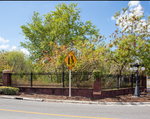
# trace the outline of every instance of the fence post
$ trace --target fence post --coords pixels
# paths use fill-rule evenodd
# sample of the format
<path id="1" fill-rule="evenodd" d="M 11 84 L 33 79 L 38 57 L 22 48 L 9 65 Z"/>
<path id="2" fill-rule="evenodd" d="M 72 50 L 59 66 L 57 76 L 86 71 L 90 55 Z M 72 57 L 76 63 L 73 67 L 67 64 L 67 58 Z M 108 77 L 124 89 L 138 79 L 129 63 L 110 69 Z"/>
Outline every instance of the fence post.
<path id="1" fill-rule="evenodd" d="M 32 71 L 31 73 L 31 88 L 32 86 Z"/>
<path id="2" fill-rule="evenodd" d="M 11 86 L 11 70 L 3 70 L 3 77 L 2 78 L 3 82 L 3 86 Z"/>
<path id="3" fill-rule="evenodd" d="M 51 75 L 51 83 L 52 81 L 52 73 Z"/>
<path id="4" fill-rule="evenodd" d="M 117 89 L 119 89 L 119 75 L 117 75 Z"/>
<path id="5" fill-rule="evenodd" d="M 63 89 L 64 87 L 64 70 L 63 72 Z"/>
<path id="6" fill-rule="evenodd" d="M 132 73 L 131 80 L 131 86 L 133 89 L 133 75 Z"/>

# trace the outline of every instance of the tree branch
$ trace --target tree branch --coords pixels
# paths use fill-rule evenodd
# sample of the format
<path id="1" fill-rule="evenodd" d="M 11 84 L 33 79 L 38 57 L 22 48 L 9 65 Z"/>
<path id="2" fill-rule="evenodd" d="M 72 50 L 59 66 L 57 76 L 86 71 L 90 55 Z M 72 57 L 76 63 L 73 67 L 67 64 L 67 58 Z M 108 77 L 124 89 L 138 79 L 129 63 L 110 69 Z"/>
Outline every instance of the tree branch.
<path id="1" fill-rule="evenodd" d="M 118 62 L 114 59 L 107 59 L 104 61 L 112 60 L 119 64 L 119 62 Z"/>

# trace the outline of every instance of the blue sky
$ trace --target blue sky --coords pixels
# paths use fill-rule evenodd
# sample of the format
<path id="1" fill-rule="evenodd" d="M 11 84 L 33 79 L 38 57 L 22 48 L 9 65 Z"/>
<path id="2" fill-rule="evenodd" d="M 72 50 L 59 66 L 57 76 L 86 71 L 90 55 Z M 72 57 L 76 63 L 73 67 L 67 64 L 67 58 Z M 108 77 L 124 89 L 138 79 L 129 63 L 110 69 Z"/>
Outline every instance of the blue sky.
<path id="1" fill-rule="evenodd" d="M 114 20 L 112 16 L 117 12 L 123 8 L 127 7 L 130 1 L 76 1 L 26 1 L 0 1 L 0 52 L 2 49 L 7 50 L 11 50 L 16 48 L 21 50 L 24 52 L 28 53 L 26 50 L 21 47 L 18 46 L 20 46 L 20 42 L 25 41 L 25 37 L 21 34 L 22 32 L 20 26 L 26 24 L 26 22 L 30 22 L 30 18 L 32 17 L 33 13 L 33 11 L 37 11 L 41 14 L 39 15 L 47 14 L 47 12 L 53 11 L 55 10 L 55 6 L 59 4 L 60 3 L 65 3 L 68 5 L 73 2 L 74 3 L 78 3 L 77 7 L 82 9 L 81 16 L 81 20 L 84 22 L 90 20 L 91 20 L 93 24 L 97 26 L 100 30 L 100 34 L 105 36 L 107 38 L 106 42 L 109 42 L 110 39 L 108 38 L 116 29 L 116 25 L 115 27 L 116 20 Z M 144 10 L 145 20 L 150 14 L 150 1 L 138 1 L 136 2 L 131 2 L 133 7 L 138 6 L 136 7 L 140 6 L 144 8 Z"/>

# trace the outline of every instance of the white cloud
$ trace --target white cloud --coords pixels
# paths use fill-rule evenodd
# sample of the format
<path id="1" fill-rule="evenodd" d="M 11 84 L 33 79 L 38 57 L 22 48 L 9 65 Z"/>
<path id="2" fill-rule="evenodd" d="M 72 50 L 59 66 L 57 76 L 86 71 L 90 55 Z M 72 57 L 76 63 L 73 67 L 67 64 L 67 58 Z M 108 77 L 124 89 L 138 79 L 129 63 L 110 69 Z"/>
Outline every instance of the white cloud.
<path id="1" fill-rule="evenodd" d="M 135 15 L 135 17 L 141 16 L 144 15 L 144 9 L 141 5 L 139 1 L 130 1 L 128 5 L 130 4 L 129 11 L 130 11 L 134 10 L 134 14 L 132 12 L 128 13 L 127 10 L 123 15 L 123 13 L 122 11 L 120 17 L 119 15 L 117 20 L 116 18 L 116 21 L 117 25 L 119 22 L 120 21 L 119 27 L 122 29 L 125 29 L 128 25 L 128 29 L 127 27 L 126 31 L 133 29 L 129 26 L 132 26 L 132 20 L 134 15 Z M 143 18 L 140 22 L 142 23 L 139 23 L 138 22 L 137 27 L 134 31 L 139 31 L 139 30 L 143 31 L 143 27 L 141 27 L 140 28 L 140 24 L 143 26 L 147 25 L 146 24 L 145 18 L 144 20 Z M 115 18 L 111 17 L 112 20 Z"/>
<path id="2" fill-rule="evenodd" d="M 4 40 L 0 35 L 0 42 L 5 43 L 9 42 L 9 40 Z"/>
<path id="3" fill-rule="evenodd" d="M 139 4 L 138 6 L 134 8 L 135 12 L 136 17 L 137 16 L 139 16 L 143 15 L 143 11 L 141 10 L 145 9 Z"/>
<path id="4" fill-rule="evenodd" d="M 12 46 L 12 50 L 17 50 L 17 47 L 16 46 Z"/>
<path id="5" fill-rule="evenodd" d="M 128 4 L 128 6 L 133 7 L 135 7 L 139 5 L 140 3 L 140 1 L 130 1 Z"/>
<path id="6" fill-rule="evenodd" d="M 29 55 L 29 51 L 23 48 L 21 50 L 17 49 L 17 47 L 16 46 L 12 46 L 12 49 L 11 47 L 10 51 L 14 50 L 22 52 L 25 54 Z"/>
<path id="7" fill-rule="evenodd" d="M 29 51 L 23 48 L 20 50 L 25 54 L 29 55 Z"/>
<path id="8" fill-rule="evenodd" d="M 4 45 L 4 44 L 0 46 L 0 49 L 6 49 L 10 46 L 8 45 Z"/>
<path id="9" fill-rule="evenodd" d="M 112 15 L 111 20 L 115 20 L 114 15 L 113 17 Z"/>

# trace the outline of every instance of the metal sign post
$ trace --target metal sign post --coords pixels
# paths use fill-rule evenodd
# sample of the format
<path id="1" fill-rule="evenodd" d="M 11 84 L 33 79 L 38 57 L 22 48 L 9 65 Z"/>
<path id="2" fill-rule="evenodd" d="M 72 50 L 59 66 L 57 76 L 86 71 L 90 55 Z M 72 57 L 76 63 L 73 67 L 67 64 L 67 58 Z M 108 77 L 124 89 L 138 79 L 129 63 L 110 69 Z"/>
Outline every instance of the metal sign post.
<path id="1" fill-rule="evenodd" d="M 66 58 L 64 60 L 68 66 L 69 68 L 69 97 L 71 97 L 71 71 L 72 69 L 75 65 L 75 63 L 77 60 L 71 51 Z"/>
<path id="2" fill-rule="evenodd" d="M 71 97 L 71 70 L 69 68 L 69 97 Z"/>

